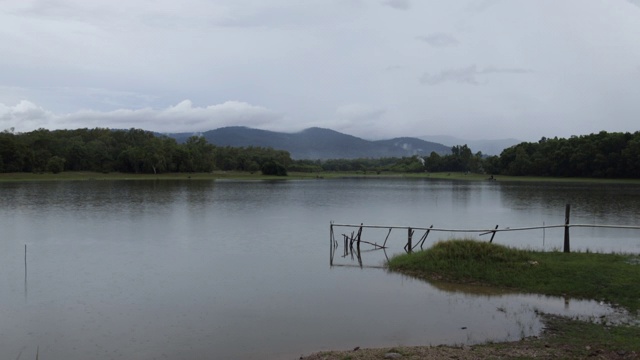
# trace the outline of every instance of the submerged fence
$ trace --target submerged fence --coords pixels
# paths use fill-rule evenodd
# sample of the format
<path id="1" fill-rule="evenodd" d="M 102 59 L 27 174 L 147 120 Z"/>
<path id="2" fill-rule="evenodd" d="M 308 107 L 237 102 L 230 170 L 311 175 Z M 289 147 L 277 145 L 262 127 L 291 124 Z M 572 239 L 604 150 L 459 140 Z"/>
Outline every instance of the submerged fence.
<path id="1" fill-rule="evenodd" d="M 490 243 L 493 242 L 495 235 L 500 232 L 523 231 L 557 228 L 564 228 L 564 241 L 563 252 L 570 253 L 570 227 L 598 228 L 633 229 L 640 230 L 640 226 L 616 225 L 588 224 L 570 224 L 570 217 L 571 205 L 567 204 L 565 210 L 565 220 L 563 224 L 523 227 L 514 228 L 508 227 L 500 229 L 498 224 L 494 229 L 463 229 L 437 228 L 432 225 L 428 227 L 395 226 L 352 224 L 339 224 L 332 222 L 330 224 L 330 265 L 333 266 L 333 262 L 335 251 L 339 244 L 335 237 L 334 228 L 341 227 L 359 229 L 348 234 L 341 234 L 343 238 L 344 256 L 351 255 L 356 257 L 362 267 L 361 252 L 361 244 L 365 244 L 373 246 L 373 250 L 386 249 L 390 234 L 395 229 L 407 231 L 407 241 L 403 249 L 410 254 L 418 245 L 422 248 L 427 238 L 431 232 L 470 233 L 479 233 L 480 236 L 491 234 Z M 362 232 L 364 228 L 379 229 L 388 229 L 388 233 L 382 245 L 368 241 L 362 240 Z M 424 234 L 419 238 L 417 242 L 413 242 L 415 231 L 424 231 Z"/>

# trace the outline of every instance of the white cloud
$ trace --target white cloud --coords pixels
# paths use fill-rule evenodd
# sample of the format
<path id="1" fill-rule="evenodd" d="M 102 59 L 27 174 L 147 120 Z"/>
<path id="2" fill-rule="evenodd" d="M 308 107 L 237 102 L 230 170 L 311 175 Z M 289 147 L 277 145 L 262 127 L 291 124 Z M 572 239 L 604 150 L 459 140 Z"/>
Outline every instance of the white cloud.
<path id="1" fill-rule="evenodd" d="M 109 128 L 141 128 L 147 130 L 163 132 L 196 132 L 209 130 L 224 126 L 239 125 L 261 128 L 268 128 L 278 121 L 282 116 L 271 110 L 243 102 L 229 101 L 220 104 L 203 107 L 194 106 L 190 100 L 185 100 L 175 105 L 161 110 L 149 108 L 131 109 L 119 109 L 111 111 L 82 110 L 66 114 L 54 114 L 28 101 L 22 101 L 12 107 L 0 103 L 0 128 L 5 129 L 14 128 L 18 131 L 29 131 L 41 127 L 51 129 L 104 127 Z"/>
<path id="2" fill-rule="evenodd" d="M 51 120 L 55 118 L 55 115 L 49 112 L 29 101 L 23 100 L 12 106 L 8 106 L 4 104 L 0 103 L 0 129 L 3 130 L 13 128 L 17 131 L 26 130 L 33 130 L 39 128 L 47 128 L 50 124 Z"/>

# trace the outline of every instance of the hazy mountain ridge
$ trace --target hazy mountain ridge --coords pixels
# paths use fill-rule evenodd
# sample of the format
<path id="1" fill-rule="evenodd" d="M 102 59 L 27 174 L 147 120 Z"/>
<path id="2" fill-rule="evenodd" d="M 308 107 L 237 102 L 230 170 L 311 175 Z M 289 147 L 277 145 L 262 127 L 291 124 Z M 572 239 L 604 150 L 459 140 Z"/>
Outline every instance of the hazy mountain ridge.
<path id="1" fill-rule="evenodd" d="M 238 126 L 220 128 L 204 132 L 200 134 L 209 142 L 218 146 L 246 147 L 250 146 L 269 147 L 276 149 L 288 151 L 293 159 L 341 159 L 366 158 L 399 157 L 417 155 L 427 156 L 434 151 L 440 154 L 449 154 L 451 150 L 450 146 L 411 137 L 404 137 L 385 140 L 372 141 L 345 134 L 329 129 L 313 127 L 294 133 L 287 133 L 270 131 Z M 166 135 L 182 142 L 195 134 L 191 133 L 175 133 Z"/>
<path id="2" fill-rule="evenodd" d="M 467 140 L 449 136 L 441 135 L 414 137 L 401 137 L 385 140 L 367 140 L 330 129 L 314 127 L 293 133 L 288 133 L 257 129 L 241 126 L 230 126 L 216 129 L 197 134 L 191 133 L 179 133 L 165 134 L 183 143 L 189 137 L 195 135 L 201 135 L 209 142 L 218 146 L 246 147 L 250 146 L 265 147 L 289 151 L 293 159 L 339 159 L 397 157 L 418 155 L 427 156 L 434 151 L 439 154 L 450 154 L 452 146 L 466 144 L 475 153 L 479 151 L 486 155 L 498 155 L 506 148 L 520 143 L 522 141 L 515 139 L 477 140 Z"/>

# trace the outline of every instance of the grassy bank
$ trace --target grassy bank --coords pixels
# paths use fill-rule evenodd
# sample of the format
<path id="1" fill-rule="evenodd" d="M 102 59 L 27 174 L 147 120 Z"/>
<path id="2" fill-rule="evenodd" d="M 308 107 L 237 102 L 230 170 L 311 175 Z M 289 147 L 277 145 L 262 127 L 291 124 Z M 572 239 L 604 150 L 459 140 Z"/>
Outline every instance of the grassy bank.
<path id="1" fill-rule="evenodd" d="M 308 360 L 359 360 L 386 359 L 385 355 L 391 353 L 400 354 L 402 359 L 408 360 L 419 359 L 571 359 L 593 358 L 598 359 L 637 359 L 640 355 L 640 328 L 632 326 L 607 326 L 555 316 L 543 315 L 546 330 L 538 337 L 532 337 L 513 342 L 491 343 L 469 346 L 424 346 L 369 349 L 359 349 L 355 351 L 336 351 L 320 352 L 301 359 Z"/>
<path id="2" fill-rule="evenodd" d="M 240 171 L 216 171 L 208 173 L 173 173 L 151 174 L 81 172 L 67 171 L 56 174 L 50 173 L 0 173 L 0 181 L 44 181 L 67 180 L 177 180 L 181 179 L 206 180 L 228 179 L 247 180 L 269 180 L 274 179 L 283 180 L 349 178 L 414 178 L 463 181 L 487 181 L 489 175 L 481 174 L 449 173 L 397 173 L 385 172 L 381 173 L 369 172 L 323 172 L 315 173 L 289 172 L 287 177 L 273 176 L 266 176 L 257 171 L 253 173 Z M 640 184 L 640 179 L 609 179 L 575 178 L 537 177 L 513 176 L 505 176 L 499 175 L 495 177 L 497 181 L 505 182 L 509 181 L 528 182 L 571 182 L 613 184 L 627 183 L 632 184 Z"/>
<path id="3" fill-rule="evenodd" d="M 518 291 L 607 301 L 621 306 L 636 314 L 640 306 L 640 255 L 577 253 L 546 253 L 514 249 L 472 240 L 453 240 L 439 243 L 428 250 L 394 257 L 389 263 L 389 269 L 422 278 L 459 283 L 480 284 Z M 515 342 L 491 343 L 469 346 L 422 346 L 322 352 L 303 358 L 307 360 L 356 360 L 385 359 L 389 353 L 400 354 L 402 359 L 432 359 L 445 358 L 468 359 L 495 359 L 499 358 L 520 359 L 547 358 L 580 359 L 585 358 L 608 359 L 640 359 L 640 328 L 636 325 L 610 325 L 605 319 L 600 322 L 588 322 L 557 316 L 541 314 L 545 327 L 541 336 L 526 338 Z"/>
<path id="4" fill-rule="evenodd" d="M 192 180 L 215 180 L 222 179 L 245 180 L 280 180 L 295 179 L 316 178 L 316 174 L 295 173 L 285 177 L 279 176 L 271 176 L 263 175 L 259 172 L 254 173 L 238 171 L 215 171 L 210 173 L 179 173 L 145 174 L 121 173 L 116 172 L 110 173 L 88 172 L 64 172 L 56 174 L 48 173 L 4 173 L 0 174 L 0 181 L 10 182 L 11 181 L 44 181 L 83 180 L 183 180 L 187 179 Z"/>
<path id="5" fill-rule="evenodd" d="M 581 253 L 541 252 L 514 249 L 503 246 L 470 240 L 453 240 L 438 243 L 428 250 L 394 257 L 388 264 L 390 269 L 423 278 L 468 283 L 476 283 L 534 293 L 604 301 L 619 305 L 634 313 L 640 309 L 640 255 Z"/>

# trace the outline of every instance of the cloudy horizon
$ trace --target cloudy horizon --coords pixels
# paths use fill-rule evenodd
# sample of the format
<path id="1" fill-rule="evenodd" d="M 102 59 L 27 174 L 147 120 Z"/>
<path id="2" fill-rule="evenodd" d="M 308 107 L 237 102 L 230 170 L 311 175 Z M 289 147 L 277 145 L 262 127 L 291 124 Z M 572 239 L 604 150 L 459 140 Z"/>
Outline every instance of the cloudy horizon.
<path id="1" fill-rule="evenodd" d="M 447 135 L 468 139 L 516 139 L 532 142 L 543 137 L 566 137 L 597 132 L 634 132 L 640 130 L 637 125 L 640 112 L 640 0 L 539 0 L 468 0 L 453 2 L 405 0 L 268 0 L 188 0 L 184 2 L 137 0 L 117 4 L 104 0 L 1 1 L 0 20 L 0 130 L 31 131 L 36 129 L 137 128 L 160 132 L 200 132 L 227 126 L 244 126 L 272 131 L 295 132 L 310 127 L 324 127 L 366 139 Z"/>

